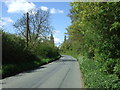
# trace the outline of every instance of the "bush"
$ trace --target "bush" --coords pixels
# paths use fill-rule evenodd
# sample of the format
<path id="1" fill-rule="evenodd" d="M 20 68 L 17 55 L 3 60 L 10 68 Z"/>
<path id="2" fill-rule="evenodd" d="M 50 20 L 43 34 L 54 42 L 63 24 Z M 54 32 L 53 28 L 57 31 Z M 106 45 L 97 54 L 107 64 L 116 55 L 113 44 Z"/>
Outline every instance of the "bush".
<path id="1" fill-rule="evenodd" d="M 81 56 L 77 59 L 79 60 L 81 70 L 83 74 L 85 85 L 87 88 L 120 88 L 120 84 L 119 81 L 120 81 L 116 74 L 107 74 L 101 71 L 103 70 L 101 70 L 103 66 L 103 64 L 102 64 L 97 61 L 95 61 L 91 59 L 87 59 Z"/>
<path id="2" fill-rule="evenodd" d="M 41 43 L 36 44 L 33 49 L 33 53 L 35 54 L 40 58 L 55 58 L 59 56 L 59 52 L 57 48 L 58 47 L 52 46 L 52 45 L 45 42 L 41 42 Z"/>
<path id="3" fill-rule="evenodd" d="M 18 73 L 26 70 L 31 69 L 40 65 L 46 64 L 47 63 L 59 57 L 60 56 L 58 51 L 57 47 L 54 46 L 50 44 L 45 42 L 37 43 L 33 46 L 30 42 L 28 47 L 26 47 L 26 43 L 25 40 L 20 37 L 17 36 L 13 34 L 9 34 L 4 32 L 2 34 L 2 71 L 0 69 L 0 72 L 2 72 L 2 79 L 3 78 L 8 76 L 17 74 Z M 0 74 L 1 76 L 1 73 Z"/>
<path id="4" fill-rule="evenodd" d="M 7 64 L 10 63 L 8 64 L 13 63 L 21 63 L 27 61 L 35 60 L 38 59 L 35 55 L 30 52 L 26 46 L 25 40 L 23 39 L 21 39 L 21 38 L 11 34 L 3 33 L 2 36 L 2 62 L 3 64 Z"/>

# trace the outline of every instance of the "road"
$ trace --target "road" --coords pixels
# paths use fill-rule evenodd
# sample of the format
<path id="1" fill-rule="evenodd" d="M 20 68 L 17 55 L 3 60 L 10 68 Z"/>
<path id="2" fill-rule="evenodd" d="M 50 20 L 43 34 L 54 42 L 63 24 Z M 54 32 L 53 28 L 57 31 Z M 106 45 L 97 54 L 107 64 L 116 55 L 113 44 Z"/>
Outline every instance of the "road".
<path id="1" fill-rule="evenodd" d="M 22 73 L 19 74 L 11 77 L 6 78 L 2 80 L 2 87 L 5 88 L 82 88 L 83 86 L 81 75 L 79 67 L 79 64 L 76 59 L 70 56 L 64 55 L 58 60 L 45 65 L 41 66 L 38 68 L 34 70 L 29 71 Z"/>

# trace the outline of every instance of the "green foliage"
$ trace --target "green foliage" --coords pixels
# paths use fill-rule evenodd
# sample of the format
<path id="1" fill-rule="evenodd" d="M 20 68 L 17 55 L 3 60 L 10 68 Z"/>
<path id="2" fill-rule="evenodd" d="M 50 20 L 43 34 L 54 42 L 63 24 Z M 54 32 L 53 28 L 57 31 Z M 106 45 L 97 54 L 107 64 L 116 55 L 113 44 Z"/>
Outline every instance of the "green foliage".
<path id="1" fill-rule="evenodd" d="M 36 10 L 36 13 L 35 13 L 31 15 L 29 15 L 33 12 L 31 11 L 27 12 L 27 15 L 25 14 L 20 18 L 13 24 L 14 28 L 17 30 L 17 34 L 21 35 L 23 39 L 24 37 L 26 40 L 27 41 L 26 37 L 27 39 L 28 37 L 28 42 L 32 42 L 30 43 L 33 44 L 39 41 L 39 40 L 47 38 L 47 36 L 51 33 L 52 27 L 50 23 L 50 15 L 49 11 L 44 11 L 40 9 Z M 27 27 L 29 28 L 28 30 L 28 34 L 26 31 Z M 25 22 L 27 21 L 30 23 Z M 25 34 L 27 33 L 28 35 Z"/>
<path id="2" fill-rule="evenodd" d="M 35 54 L 36 55 L 41 58 L 57 58 L 55 57 L 59 56 L 59 52 L 57 48 L 58 47 L 56 47 L 52 45 L 51 44 L 51 43 L 42 42 L 37 44 L 36 44 L 33 49 L 33 51 Z"/>
<path id="3" fill-rule="evenodd" d="M 71 23 L 72 23 L 67 29 L 68 38 L 61 46 L 61 52 L 69 54 L 75 53 L 73 54 L 77 55 L 81 55 L 87 58 L 89 60 L 85 60 L 83 59 L 84 65 L 83 72 L 86 76 L 85 77 L 85 82 L 88 87 L 99 87 L 114 88 L 119 86 L 120 72 L 119 73 L 120 59 L 120 15 L 120 11 L 119 6 L 120 8 L 120 2 L 103 2 L 105 3 L 99 2 L 85 2 L 87 3 L 79 2 L 72 2 L 71 4 L 70 2 L 71 8 L 70 12 L 68 15 L 71 19 Z M 94 81 L 94 74 L 96 76 Z M 113 83 L 115 80 L 116 84 Z M 103 82 L 102 83 L 98 82 L 99 81 Z M 95 80 L 99 79 L 96 82 Z M 101 72 L 98 71 L 100 70 Z M 89 76 L 89 80 L 88 78 Z M 103 76 L 103 80 L 102 78 Z"/>
<path id="4" fill-rule="evenodd" d="M 29 59 L 29 61 L 33 60 L 37 60 L 38 59 L 35 55 L 30 52 L 30 50 L 28 50 L 27 46 L 26 48 L 26 44 L 23 38 L 22 40 L 21 38 L 11 34 L 3 33 L 2 34 L 2 60 L 3 58 L 2 62 L 3 64 L 12 63 L 18 63 L 27 62 Z"/>
<path id="5" fill-rule="evenodd" d="M 52 44 L 54 47 L 54 39 L 53 34 L 51 34 L 50 39 L 51 46 Z"/>
<path id="6" fill-rule="evenodd" d="M 26 46 L 26 43 L 24 39 L 23 39 L 19 36 L 13 35 L 15 34 L 10 34 L 3 32 L 2 35 L 2 72 L 3 78 L 7 76 L 16 74 L 23 71 L 34 68 L 35 67 L 49 62 L 59 57 L 60 57 L 59 51 L 57 47 L 53 46 L 49 41 L 50 40 L 42 41 L 44 42 L 35 43 L 35 45 L 31 44 L 29 42 L 29 47 Z"/>
<path id="7" fill-rule="evenodd" d="M 85 85 L 86 87 L 91 88 L 120 88 L 120 84 L 119 82 L 120 78 L 119 80 L 118 78 L 115 74 L 109 75 L 108 75 L 101 71 L 102 64 L 101 64 L 97 61 L 95 61 L 91 59 L 84 58 L 81 56 L 79 57 L 78 58 L 80 65 L 80 67 L 82 71 L 84 79 Z"/>

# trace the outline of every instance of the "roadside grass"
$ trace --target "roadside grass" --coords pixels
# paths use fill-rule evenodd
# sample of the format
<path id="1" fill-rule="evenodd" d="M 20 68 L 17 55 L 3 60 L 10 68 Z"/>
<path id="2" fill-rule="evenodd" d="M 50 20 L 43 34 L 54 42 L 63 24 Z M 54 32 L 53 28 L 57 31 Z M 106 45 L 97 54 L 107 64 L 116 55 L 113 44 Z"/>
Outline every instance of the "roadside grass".
<path id="1" fill-rule="evenodd" d="M 55 57 L 57 58 L 48 58 L 44 59 L 46 58 L 40 60 L 30 61 L 32 62 L 27 62 L 16 64 L 8 64 L 2 65 L 2 71 L 1 69 L 2 77 L 3 78 L 17 74 L 21 72 L 28 71 L 26 70 L 31 70 L 35 68 L 43 65 L 58 59 L 61 57 L 59 56 Z"/>
<path id="2" fill-rule="evenodd" d="M 80 56 L 77 58 L 80 64 L 80 68 L 83 75 L 84 80 L 85 88 L 118 88 L 116 89 L 120 88 L 120 83 L 118 77 L 117 78 L 116 74 L 109 74 L 109 75 L 104 72 L 102 72 L 101 67 L 102 69 L 102 64 L 101 64 L 97 61 L 90 59 L 85 58 L 82 56 Z"/>

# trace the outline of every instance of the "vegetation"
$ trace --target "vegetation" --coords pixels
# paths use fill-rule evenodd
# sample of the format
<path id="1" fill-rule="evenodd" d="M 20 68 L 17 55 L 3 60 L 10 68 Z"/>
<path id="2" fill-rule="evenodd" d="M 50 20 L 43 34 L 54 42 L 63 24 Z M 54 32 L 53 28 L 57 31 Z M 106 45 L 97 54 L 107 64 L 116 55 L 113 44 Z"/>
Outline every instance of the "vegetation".
<path id="1" fill-rule="evenodd" d="M 27 38 L 30 43 L 31 41 L 31 44 L 34 44 L 39 41 L 43 39 L 44 39 L 48 38 L 46 36 L 50 34 L 52 29 L 52 27 L 51 27 L 49 19 L 50 15 L 49 11 L 44 11 L 40 9 L 36 11 L 37 12 L 33 14 L 33 13 L 32 11 L 28 11 L 30 12 L 26 14 L 28 15 L 24 14 L 22 18 L 18 19 L 16 23 L 13 24 L 15 25 L 13 25 L 17 31 L 17 34 L 21 36 L 27 40 Z"/>
<path id="2" fill-rule="evenodd" d="M 18 31 L 18 33 L 14 34 L 7 33 L 2 30 L 0 30 L 0 32 L 2 35 L 2 78 L 6 77 L 7 76 L 13 75 L 26 70 L 31 69 L 40 65 L 42 65 L 46 63 L 50 62 L 60 57 L 59 51 L 57 47 L 54 44 L 54 38 L 51 32 L 47 30 L 51 30 L 51 27 L 47 27 L 50 25 L 48 24 L 49 18 L 49 13 L 44 11 L 40 11 L 40 9 L 36 14 L 32 15 L 30 15 L 30 11 L 28 14 L 27 12 L 27 19 L 25 15 L 14 24 L 14 26 Z M 50 33 L 52 35 L 49 37 Z M 28 16 L 29 15 L 31 16 Z M 43 21 L 40 21 L 41 20 Z"/>
<path id="3" fill-rule="evenodd" d="M 2 63 L 3 67 L 2 65 L 2 70 L 3 78 L 7 76 L 16 74 L 16 73 L 36 67 L 36 66 L 44 64 L 50 62 L 52 60 L 56 59 L 60 56 L 58 51 L 57 47 L 53 47 L 50 42 L 43 41 L 43 42 L 36 43 L 34 47 L 29 45 L 29 47 L 27 47 L 24 39 L 21 39 L 21 37 L 17 37 L 16 35 L 5 33 L 3 31 L 2 36 Z"/>
<path id="4" fill-rule="evenodd" d="M 88 2 L 84 3 L 80 2 L 74 2 L 70 4 L 71 6 L 72 7 L 68 16 L 71 18 L 71 24 L 67 29 L 67 33 L 68 37 L 67 41 L 66 38 L 64 42 L 61 46 L 61 53 L 65 53 L 70 54 L 74 56 L 79 59 L 81 70 L 82 70 L 85 83 L 85 87 L 92 88 L 120 88 L 120 39 L 119 41 L 120 35 L 120 11 L 119 6 L 120 8 L 120 2 L 103 2 L 105 3 L 99 2 Z"/>

